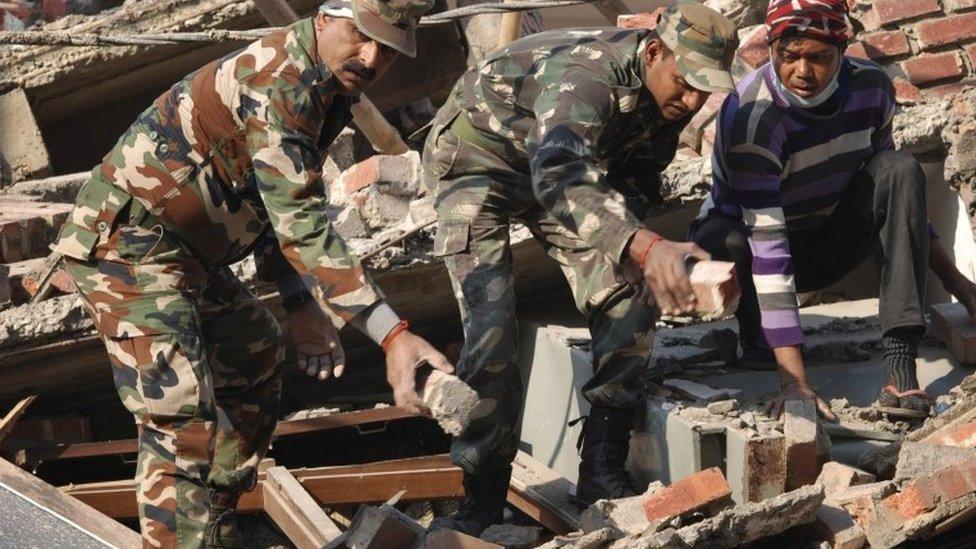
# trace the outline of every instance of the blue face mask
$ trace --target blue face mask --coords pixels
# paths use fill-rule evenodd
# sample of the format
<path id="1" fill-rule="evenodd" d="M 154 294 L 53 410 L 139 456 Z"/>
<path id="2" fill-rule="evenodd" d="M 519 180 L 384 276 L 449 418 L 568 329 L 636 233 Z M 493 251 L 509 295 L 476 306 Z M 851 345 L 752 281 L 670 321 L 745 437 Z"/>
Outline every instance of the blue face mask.
<path id="1" fill-rule="evenodd" d="M 778 71 L 772 71 L 777 74 L 774 82 L 775 86 L 793 107 L 804 109 L 808 109 L 815 108 L 821 105 L 829 99 L 839 87 L 838 81 L 841 63 L 838 63 L 838 67 L 831 79 L 823 89 L 814 96 L 806 98 L 798 96 L 791 91 L 781 82 Z M 772 52 L 770 49 L 770 55 L 772 58 Z"/>

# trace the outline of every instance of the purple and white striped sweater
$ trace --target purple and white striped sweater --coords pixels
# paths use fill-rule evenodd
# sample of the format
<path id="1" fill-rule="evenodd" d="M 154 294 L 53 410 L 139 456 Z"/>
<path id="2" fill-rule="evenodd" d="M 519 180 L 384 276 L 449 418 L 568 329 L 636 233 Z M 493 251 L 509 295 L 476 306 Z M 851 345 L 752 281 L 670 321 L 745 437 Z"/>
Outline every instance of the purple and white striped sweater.
<path id="1" fill-rule="evenodd" d="M 710 196 L 702 207 L 699 219 L 711 213 L 742 219 L 746 227 L 753 256 L 752 271 L 759 302 L 764 339 L 771 348 L 803 344 L 804 339 L 800 324 L 787 230 L 796 231 L 812 230 L 821 225 L 837 205 L 855 174 L 868 160 L 880 151 L 894 148 L 890 127 L 895 107 L 893 86 L 885 73 L 873 62 L 844 57 L 840 68 L 839 87 L 831 101 L 838 105 L 831 115 L 821 116 L 791 106 L 774 85 L 775 73 L 769 63 L 744 78 L 724 102 L 718 120 L 713 159 L 713 182 Z"/>

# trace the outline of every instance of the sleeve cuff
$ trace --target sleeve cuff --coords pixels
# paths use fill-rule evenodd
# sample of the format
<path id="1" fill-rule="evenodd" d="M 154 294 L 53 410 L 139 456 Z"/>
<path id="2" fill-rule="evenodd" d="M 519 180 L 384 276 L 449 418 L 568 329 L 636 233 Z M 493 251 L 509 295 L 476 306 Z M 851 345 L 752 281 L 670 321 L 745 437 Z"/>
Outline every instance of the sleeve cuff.
<path id="1" fill-rule="evenodd" d="M 385 301 L 380 301 L 354 317 L 350 322 L 353 326 L 368 336 L 371 340 L 380 345 L 392 329 L 400 322 L 400 318 Z"/>
<path id="2" fill-rule="evenodd" d="M 769 348 L 773 349 L 781 347 L 800 346 L 804 344 L 805 339 L 801 328 L 798 326 L 795 327 L 772 329 L 766 327 L 763 331 L 764 337 Z"/>

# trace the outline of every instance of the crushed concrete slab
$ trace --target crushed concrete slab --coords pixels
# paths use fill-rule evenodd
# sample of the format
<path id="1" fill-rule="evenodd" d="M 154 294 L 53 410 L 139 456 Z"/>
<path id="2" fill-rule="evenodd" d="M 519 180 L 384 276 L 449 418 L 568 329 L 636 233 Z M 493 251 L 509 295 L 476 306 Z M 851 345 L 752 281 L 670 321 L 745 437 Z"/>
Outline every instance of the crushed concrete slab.
<path id="1" fill-rule="evenodd" d="M 426 406 L 430 409 L 431 414 L 445 432 L 452 435 L 457 436 L 464 432 L 471 420 L 476 417 L 476 410 L 481 402 L 477 393 L 459 378 L 436 369 L 431 371 L 420 390 L 421 398 Z"/>
<path id="2" fill-rule="evenodd" d="M 661 482 L 655 481 L 650 484 L 645 494 L 631 497 L 609 500 L 599 500 L 587 508 L 580 516 L 580 524 L 583 532 L 590 533 L 609 528 L 619 533 L 621 537 L 642 532 L 648 527 L 648 523 L 644 506 L 645 499 L 648 495 L 656 493 L 662 490 L 664 486 Z"/>
<path id="3" fill-rule="evenodd" d="M 913 479 L 919 477 L 930 475 L 939 470 L 965 461 L 976 455 L 976 449 L 907 441 L 902 443 L 898 456 L 894 480 L 899 481 Z"/>
<path id="4" fill-rule="evenodd" d="M 715 516 L 679 529 L 670 529 L 657 533 L 649 533 L 625 538 L 612 546 L 615 548 L 715 547 L 731 547 L 749 543 L 784 532 L 792 527 L 813 521 L 824 499 L 823 488 L 814 484 L 763 501 L 743 504 L 723 511 Z"/>
<path id="5" fill-rule="evenodd" d="M 513 524 L 497 524 L 489 526 L 481 535 L 480 539 L 486 542 L 496 544 L 507 549 L 529 549 L 538 546 L 542 533 L 542 528 L 534 526 L 525 526 Z"/>
<path id="6" fill-rule="evenodd" d="M 706 385 L 688 380 L 682 379 L 668 379 L 663 381 L 663 385 L 679 392 L 691 398 L 707 402 L 712 402 L 721 399 L 725 399 L 737 396 L 740 392 L 739 390 L 727 389 L 715 389 Z"/>

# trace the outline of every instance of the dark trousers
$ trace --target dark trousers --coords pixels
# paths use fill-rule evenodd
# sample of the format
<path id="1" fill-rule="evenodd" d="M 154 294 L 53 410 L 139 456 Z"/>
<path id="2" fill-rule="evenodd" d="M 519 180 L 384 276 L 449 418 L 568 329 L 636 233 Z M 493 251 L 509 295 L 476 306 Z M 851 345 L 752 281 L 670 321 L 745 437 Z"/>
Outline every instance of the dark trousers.
<path id="1" fill-rule="evenodd" d="M 842 279 L 870 255 L 874 255 L 880 276 L 880 321 L 885 332 L 893 328 L 924 326 L 923 303 L 928 265 L 929 239 L 925 199 L 925 179 L 920 166 L 912 156 L 894 151 L 885 151 L 872 158 L 854 178 L 845 195 L 828 219 L 817 229 L 805 231 L 789 231 L 789 243 L 797 292 L 820 290 Z M 736 315 L 739 325 L 740 342 L 743 348 L 765 347 L 760 322 L 760 311 L 751 274 L 752 253 L 741 220 L 718 215 L 710 215 L 692 224 L 690 238 L 716 259 L 735 262 L 742 290 L 742 298 Z"/>

